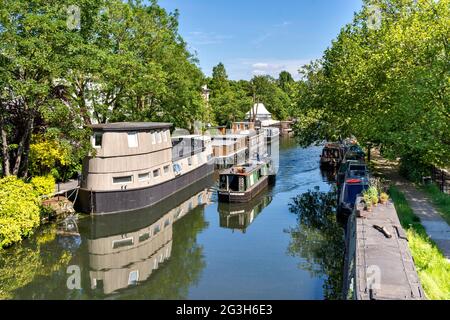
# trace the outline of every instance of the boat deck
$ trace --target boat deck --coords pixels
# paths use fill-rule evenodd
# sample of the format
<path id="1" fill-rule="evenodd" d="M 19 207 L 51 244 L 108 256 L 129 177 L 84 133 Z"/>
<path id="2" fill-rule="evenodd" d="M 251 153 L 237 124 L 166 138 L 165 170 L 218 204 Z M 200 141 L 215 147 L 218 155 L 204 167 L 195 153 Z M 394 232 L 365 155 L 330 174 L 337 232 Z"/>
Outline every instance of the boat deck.
<path id="1" fill-rule="evenodd" d="M 254 163 L 241 166 L 235 166 L 231 168 L 224 170 L 219 173 L 222 175 L 232 175 L 243 176 L 247 176 L 256 170 L 257 170 L 264 166 L 267 163 L 261 162 L 257 163 Z"/>
<path id="2" fill-rule="evenodd" d="M 344 287 L 347 297 L 349 292 L 353 292 L 353 298 L 357 300 L 420 300 L 425 298 L 409 247 L 406 235 L 400 224 L 394 205 L 390 201 L 388 204 L 375 207 L 371 213 L 360 211 L 365 216 L 357 218 L 357 211 L 362 208 L 355 209 L 355 213 L 349 218 L 347 230 L 346 251 L 346 261 Z M 382 232 L 375 228 L 375 226 L 384 227 L 391 236 L 390 239 Z"/>

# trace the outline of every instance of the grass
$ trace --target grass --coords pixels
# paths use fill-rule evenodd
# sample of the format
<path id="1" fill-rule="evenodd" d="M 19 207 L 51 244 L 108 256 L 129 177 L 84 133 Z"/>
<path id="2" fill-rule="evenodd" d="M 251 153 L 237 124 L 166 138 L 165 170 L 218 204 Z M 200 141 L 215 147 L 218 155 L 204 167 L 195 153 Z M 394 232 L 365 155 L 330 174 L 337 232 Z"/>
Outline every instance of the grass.
<path id="1" fill-rule="evenodd" d="M 450 300 L 450 264 L 437 247 L 435 243 L 429 238 L 424 228 L 421 224 L 419 219 L 410 207 L 404 195 L 396 187 L 391 186 L 389 191 L 390 195 L 394 202 L 400 221 L 408 236 L 409 245 L 417 270 L 421 282 L 427 298 L 433 300 Z"/>
<path id="2" fill-rule="evenodd" d="M 447 222 L 449 225 L 450 223 L 450 195 L 444 193 L 440 191 L 439 187 L 435 184 L 425 186 L 421 189 L 428 195 L 431 200 L 433 204 Z"/>

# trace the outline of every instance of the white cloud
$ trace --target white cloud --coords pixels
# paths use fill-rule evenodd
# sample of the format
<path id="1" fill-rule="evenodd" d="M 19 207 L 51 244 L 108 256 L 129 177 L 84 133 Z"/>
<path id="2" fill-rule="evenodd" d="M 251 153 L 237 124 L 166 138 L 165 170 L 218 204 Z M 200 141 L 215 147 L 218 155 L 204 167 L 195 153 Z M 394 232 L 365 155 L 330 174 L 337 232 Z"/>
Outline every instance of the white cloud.
<path id="1" fill-rule="evenodd" d="M 229 74 L 233 77 L 248 79 L 255 75 L 268 75 L 277 78 L 281 71 L 287 71 L 291 73 L 295 79 L 301 79 L 298 70 L 304 65 L 309 63 L 314 59 L 240 59 L 229 64 L 228 70 L 230 70 Z"/>

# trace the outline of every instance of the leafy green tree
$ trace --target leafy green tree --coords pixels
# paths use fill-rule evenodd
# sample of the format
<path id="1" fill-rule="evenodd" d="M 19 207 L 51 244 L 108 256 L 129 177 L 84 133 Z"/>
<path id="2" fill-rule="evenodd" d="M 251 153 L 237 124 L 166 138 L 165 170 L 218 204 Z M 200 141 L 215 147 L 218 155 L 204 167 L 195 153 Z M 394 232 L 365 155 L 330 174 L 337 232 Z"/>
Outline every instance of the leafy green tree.
<path id="1" fill-rule="evenodd" d="M 251 80 L 250 84 L 254 105 L 252 108 L 252 113 L 255 117 L 258 111 L 255 105 L 262 103 L 266 106 L 267 110 L 272 113 L 273 117 L 280 120 L 285 120 L 288 116 L 288 110 L 290 106 L 290 100 L 288 94 L 283 91 L 278 85 L 276 80 L 269 76 L 256 76 Z"/>
<path id="2" fill-rule="evenodd" d="M 450 60 L 448 56 L 448 44 L 450 8 L 448 0 L 435 1 L 417 0 L 380 0 L 365 2 L 363 9 L 355 15 L 353 23 L 345 26 L 330 48 L 326 50 L 322 60 L 304 68 L 305 82 L 302 86 L 302 93 L 298 101 L 297 113 L 299 120 L 297 132 L 304 142 L 312 142 L 322 139 L 332 139 L 354 135 L 363 143 L 383 146 L 384 155 L 393 158 L 398 157 L 424 165 L 447 166 L 450 160 L 450 115 L 449 96 Z M 373 27 L 373 5 L 378 6 L 381 19 L 377 26 Z"/>

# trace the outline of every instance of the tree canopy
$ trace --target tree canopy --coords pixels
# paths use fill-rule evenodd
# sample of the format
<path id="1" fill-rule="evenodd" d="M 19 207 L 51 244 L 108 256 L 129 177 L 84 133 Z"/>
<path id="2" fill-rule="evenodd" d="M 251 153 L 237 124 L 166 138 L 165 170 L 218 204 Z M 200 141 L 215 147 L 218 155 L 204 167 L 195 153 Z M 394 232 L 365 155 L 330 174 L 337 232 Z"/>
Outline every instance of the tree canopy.
<path id="1" fill-rule="evenodd" d="M 400 157 L 404 159 L 415 158 L 416 162 L 431 165 L 449 165 L 450 153 L 450 108 L 449 104 L 450 66 L 449 52 L 450 18 L 449 0 L 434 1 L 422 0 L 365 0 L 363 9 L 355 15 L 353 22 L 343 27 L 338 37 L 325 52 L 323 58 L 307 66 L 302 69 L 304 80 L 300 87 L 297 111 L 298 122 L 297 133 L 305 145 L 325 139 L 336 139 L 353 135 L 363 143 L 369 143 L 382 146 L 384 154 L 393 158 Z M 373 18 L 380 20 L 374 24 Z"/>
<path id="2" fill-rule="evenodd" d="M 195 120 L 202 120 L 206 115 L 206 106 L 200 92 L 205 80 L 195 57 L 187 49 L 187 45 L 178 33 L 178 12 L 168 13 L 153 0 L 148 3 L 138 0 L 79 0 L 74 7 L 71 1 L 59 0 L 3 0 L 0 9 L 0 120 L 3 175 L 28 176 L 28 157 L 33 135 L 37 133 L 51 133 L 47 139 L 55 139 L 69 142 L 72 148 L 71 153 L 77 154 L 76 164 L 89 150 L 88 130 L 84 128 L 93 122 L 132 121 L 168 121 L 185 128 Z"/>

